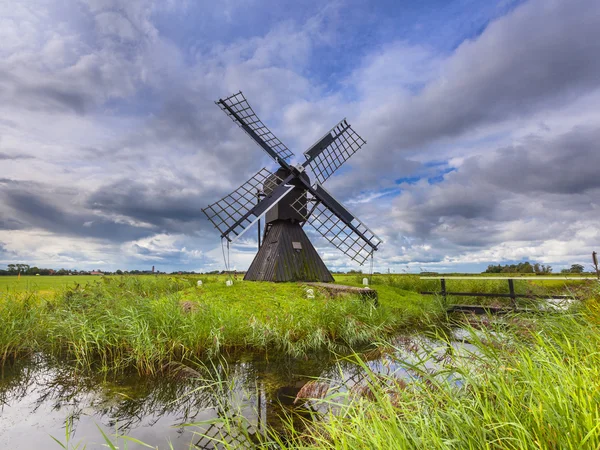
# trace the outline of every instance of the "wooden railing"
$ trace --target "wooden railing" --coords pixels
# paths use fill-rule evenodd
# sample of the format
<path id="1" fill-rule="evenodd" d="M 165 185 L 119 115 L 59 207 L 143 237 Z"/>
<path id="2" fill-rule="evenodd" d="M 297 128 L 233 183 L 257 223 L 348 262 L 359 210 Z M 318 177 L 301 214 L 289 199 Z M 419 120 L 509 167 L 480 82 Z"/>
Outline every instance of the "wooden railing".
<path id="1" fill-rule="evenodd" d="M 516 293 L 514 287 L 514 280 L 534 280 L 538 281 L 547 280 L 562 281 L 566 280 L 573 281 L 586 280 L 591 279 L 596 280 L 596 277 L 552 277 L 548 276 L 522 277 L 493 277 L 471 276 L 454 277 L 434 276 L 424 276 L 419 278 L 423 280 L 430 279 L 439 279 L 441 286 L 440 291 L 422 291 L 421 294 L 428 295 L 441 295 L 445 302 L 448 296 L 466 296 L 483 297 L 510 298 L 513 309 L 516 309 L 516 298 L 541 298 L 572 299 L 576 297 L 572 295 L 526 294 Z M 509 293 L 458 292 L 452 292 L 447 290 L 446 283 L 447 280 L 477 280 L 481 281 L 492 280 L 506 280 L 508 284 Z M 486 306 L 471 305 L 454 305 L 449 308 L 449 311 L 466 310 L 474 312 L 484 311 L 485 312 L 496 312 L 503 309 Z"/>

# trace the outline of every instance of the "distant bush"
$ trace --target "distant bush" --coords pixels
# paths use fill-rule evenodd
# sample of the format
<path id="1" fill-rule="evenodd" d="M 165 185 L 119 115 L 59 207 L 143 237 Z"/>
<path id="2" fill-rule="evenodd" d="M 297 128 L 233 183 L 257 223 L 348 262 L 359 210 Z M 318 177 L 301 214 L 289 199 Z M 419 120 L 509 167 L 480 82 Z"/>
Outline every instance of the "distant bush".
<path id="1" fill-rule="evenodd" d="M 518 264 L 496 265 L 489 265 L 484 273 L 526 273 L 547 274 L 552 273 L 553 268 L 549 265 L 547 265 L 536 263 L 532 264 L 529 262 L 523 262 Z"/>

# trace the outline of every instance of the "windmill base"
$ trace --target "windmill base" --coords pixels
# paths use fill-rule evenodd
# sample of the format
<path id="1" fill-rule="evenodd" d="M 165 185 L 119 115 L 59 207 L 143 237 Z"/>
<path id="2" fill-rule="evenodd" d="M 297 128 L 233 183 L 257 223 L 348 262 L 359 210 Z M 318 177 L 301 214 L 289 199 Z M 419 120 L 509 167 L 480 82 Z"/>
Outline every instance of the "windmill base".
<path id="1" fill-rule="evenodd" d="M 333 277 L 318 254 L 299 223 L 286 220 L 277 220 L 270 223 L 262 245 L 245 275 L 244 280 L 257 281 L 287 282 L 292 281 L 319 282 L 334 282 Z"/>

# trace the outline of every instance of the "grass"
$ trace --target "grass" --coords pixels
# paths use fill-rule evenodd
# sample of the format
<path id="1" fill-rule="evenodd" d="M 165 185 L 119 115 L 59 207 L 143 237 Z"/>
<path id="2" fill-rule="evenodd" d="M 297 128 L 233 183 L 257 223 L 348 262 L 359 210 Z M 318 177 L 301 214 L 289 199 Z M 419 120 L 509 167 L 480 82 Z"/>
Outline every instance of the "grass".
<path id="1" fill-rule="evenodd" d="M 107 370 L 135 368 L 142 374 L 154 374 L 170 364 L 239 351 L 257 351 L 302 358 L 313 352 L 326 351 L 345 352 L 393 334 L 404 328 L 420 326 L 443 316 L 443 308 L 434 297 L 425 298 L 416 293 L 392 286 L 380 290 L 380 308 L 354 297 L 330 298 L 318 292 L 315 299 L 307 299 L 304 286 L 292 283 L 280 284 L 236 281 L 232 287 L 225 286 L 223 277 L 202 277 L 204 284 L 200 287 L 196 285 L 197 277 L 98 277 L 91 283 L 58 289 L 53 297 L 38 295 L 35 291 L 9 292 L 0 299 L 0 363 L 38 351 L 69 358 L 82 368 Z"/>
<path id="2" fill-rule="evenodd" d="M 64 276 L 31 276 L 27 275 L 22 277 L 14 276 L 0 276 L 0 296 L 8 292 L 22 292 L 26 291 L 49 294 L 66 286 L 73 286 L 77 284 L 85 284 L 96 281 L 101 277 L 90 275 Z"/>
<path id="3" fill-rule="evenodd" d="M 367 375 L 368 383 L 362 389 L 349 389 L 312 402 L 312 417 L 300 428 L 290 419 L 286 436 L 272 430 L 263 436 L 256 448 L 291 448 L 349 449 L 358 448 L 381 449 L 397 448 L 406 449 L 600 449 L 600 304 L 600 291 L 595 287 L 588 300 L 579 311 L 545 316 L 536 320 L 521 316 L 514 316 L 503 322 L 484 320 L 474 327 L 467 323 L 462 325 L 469 333 L 474 349 L 461 357 L 456 353 L 433 369 L 429 358 L 413 364 L 406 362 L 406 348 L 385 344 L 393 359 L 414 377 L 409 383 L 392 375 L 374 374 L 357 354 L 355 361 Z M 238 418 L 224 420 L 234 433 L 243 433 L 248 424 Z M 441 344 L 445 336 L 436 336 Z"/>
<path id="4" fill-rule="evenodd" d="M 595 280 L 582 280 L 575 276 L 568 280 L 563 279 L 549 280 L 517 280 L 524 274 L 501 274 L 515 278 L 514 286 L 516 294 L 577 294 L 581 289 L 594 284 Z M 440 292 L 440 281 L 436 279 L 422 279 L 417 275 L 401 275 L 394 274 L 390 275 L 373 275 L 369 284 L 380 292 L 384 292 L 389 289 L 396 289 L 405 291 L 420 292 L 425 291 Z M 508 282 L 504 280 L 487 280 L 482 276 L 482 280 L 464 279 L 453 280 L 450 275 L 446 280 L 446 289 L 450 292 L 465 292 L 509 294 Z M 487 304 L 509 305 L 510 299 L 498 297 L 447 296 L 447 304 L 455 304 L 460 303 L 489 305 Z M 336 282 L 346 284 L 360 286 L 365 275 L 336 275 Z M 533 301 L 526 299 L 518 299 L 519 306 L 529 306 Z"/>
<path id="5" fill-rule="evenodd" d="M 522 449 L 600 449 L 600 293 L 596 281 L 576 285 L 587 300 L 576 311 L 530 317 L 516 315 L 501 322 L 490 320 L 463 324 L 475 349 L 468 357 L 450 356 L 432 370 L 431 360 L 409 364 L 404 356 L 408 349 L 385 342 L 400 330 L 424 332 L 433 323 L 446 323 L 444 309 L 436 297 L 417 294 L 427 286 L 416 276 L 373 276 L 372 283 L 379 293 L 380 308 L 352 297 L 330 298 L 318 293 L 315 299 L 307 299 L 304 286 L 297 284 L 276 284 L 236 281 L 232 287 L 225 286 L 223 277 L 202 276 L 203 286 L 195 285 L 199 277 L 100 277 L 85 285 L 57 288 L 53 296 L 40 295 L 33 290 L 9 290 L 0 300 L 0 362 L 38 351 L 72 359 L 80 368 L 108 370 L 135 368 L 140 374 L 153 374 L 171 366 L 171 362 L 187 362 L 243 349 L 301 358 L 318 351 L 341 353 L 372 342 L 382 342 L 379 347 L 414 376 L 410 384 L 390 375 L 374 374 L 358 354 L 354 362 L 368 375 L 365 389 L 353 389 L 316 401 L 319 406 L 303 427 L 296 426 L 302 418 L 291 419 L 285 436 L 272 430 L 255 443 L 257 447 L 348 449 L 357 448 Z M 231 414 L 222 426 L 226 432 L 244 434 L 247 425 L 243 416 Z M 522 289 L 564 290 L 564 285 L 523 284 Z M 363 276 L 336 276 L 336 282 L 360 285 Z M 460 290 L 476 291 L 482 282 L 466 279 Z M 504 287 L 490 282 L 484 285 L 488 292 L 504 292 Z M 441 343 L 447 336 L 441 334 L 434 337 Z"/>
<path id="6" fill-rule="evenodd" d="M 501 340 L 487 331 L 480 337 L 471 329 L 472 340 L 479 351 L 472 356 L 481 360 L 478 369 L 473 371 L 460 361 L 443 371 L 460 375 L 464 383 L 461 387 L 434 376 L 419 366 L 422 379 L 410 387 L 373 376 L 368 398 L 355 398 L 338 414 L 329 416 L 317 426 L 310 427 L 307 434 L 296 436 L 297 443 L 307 443 L 322 448 L 390 448 L 390 441 L 398 448 L 485 448 L 522 449 L 526 448 L 595 449 L 600 446 L 600 353 L 600 333 L 597 324 L 598 308 L 586 312 L 592 316 L 566 316 L 546 319 L 525 333 L 517 320 Z"/>

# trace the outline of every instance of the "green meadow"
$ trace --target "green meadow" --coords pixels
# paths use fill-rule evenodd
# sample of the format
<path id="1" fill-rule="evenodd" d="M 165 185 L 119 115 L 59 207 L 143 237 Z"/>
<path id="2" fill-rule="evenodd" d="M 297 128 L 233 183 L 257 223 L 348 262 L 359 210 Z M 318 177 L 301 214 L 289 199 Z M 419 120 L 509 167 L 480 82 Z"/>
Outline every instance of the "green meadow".
<path id="1" fill-rule="evenodd" d="M 29 275 L 25 276 L 0 276 L 0 292 L 21 292 L 25 291 L 36 292 L 54 292 L 66 286 L 73 286 L 77 284 L 86 284 L 99 279 L 101 277 L 93 275 L 61 276 L 34 276 Z"/>
<path id="2" fill-rule="evenodd" d="M 357 297 L 331 297 L 317 290 L 314 299 L 307 298 L 306 286 L 294 283 L 274 284 L 236 280 L 231 287 L 225 285 L 225 276 L 172 277 L 162 276 L 95 277 L 86 283 L 58 282 L 50 296 L 46 285 L 35 289 L 33 282 L 23 289 L 9 288 L 0 296 L 0 318 L 4 325 L 0 333 L 0 362 L 41 351 L 74 360 L 80 367 L 107 370 L 136 368 L 140 374 L 158 373 L 173 362 L 181 362 L 239 351 L 254 351 L 303 358 L 313 351 L 347 352 L 354 347 L 366 345 L 404 329 L 424 326 L 444 316 L 443 307 L 436 297 L 424 297 L 401 286 L 382 286 L 378 306 Z M 198 280 L 204 281 L 202 286 L 197 285 Z"/>
<path id="3" fill-rule="evenodd" d="M 298 283 L 270 283 L 234 281 L 233 286 L 225 286 L 226 276 L 203 275 L 187 276 L 0 277 L 0 366 L 40 353 L 67 361 L 80 372 L 136 372 L 141 376 L 167 376 L 172 367 L 196 367 L 225 356 L 232 359 L 249 352 L 264 359 L 283 357 L 302 360 L 345 356 L 367 374 L 369 382 L 358 391 L 349 388 L 313 401 L 320 405 L 287 422 L 284 431 L 267 430 L 251 439 L 255 448 L 438 448 L 442 449 L 483 448 L 600 448 L 600 359 L 600 289 L 596 280 L 516 280 L 517 294 L 572 294 L 580 298 L 568 310 L 532 315 L 514 313 L 501 321 L 446 315 L 446 308 L 451 302 L 508 304 L 508 298 L 441 298 L 436 295 L 421 295 L 419 291 L 438 291 L 440 280 L 422 279 L 414 275 L 376 275 L 367 278 L 379 294 L 379 305 L 352 295 L 332 296 L 315 288 L 315 298 L 307 297 L 308 286 Z M 434 349 L 423 349 L 426 356 L 411 364 L 402 359 L 397 336 L 425 336 L 439 343 L 447 339 L 448 330 L 458 326 L 465 331 L 474 350 L 468 359 L 445 356 L 443 366 L 430 367 Z M 507 293 L 507 280 L 448 280 L 447 289 L 463 292 Z M 375 352 L 415 375 L 409 384 L 390 375 L 373 372 L 364 356 Z M 247 428 L 242 414 L 218 419 L 225 433 L 243 434 Z M 365 275 L 336 275 L 336 283 L 360 286 Z M 519 299 L 520 306 L 535 306 L 536 301 Z M 222 440 L 222 448 L 236 448 Z M 115 439 L 105 437 L 108 446 Z"/>

